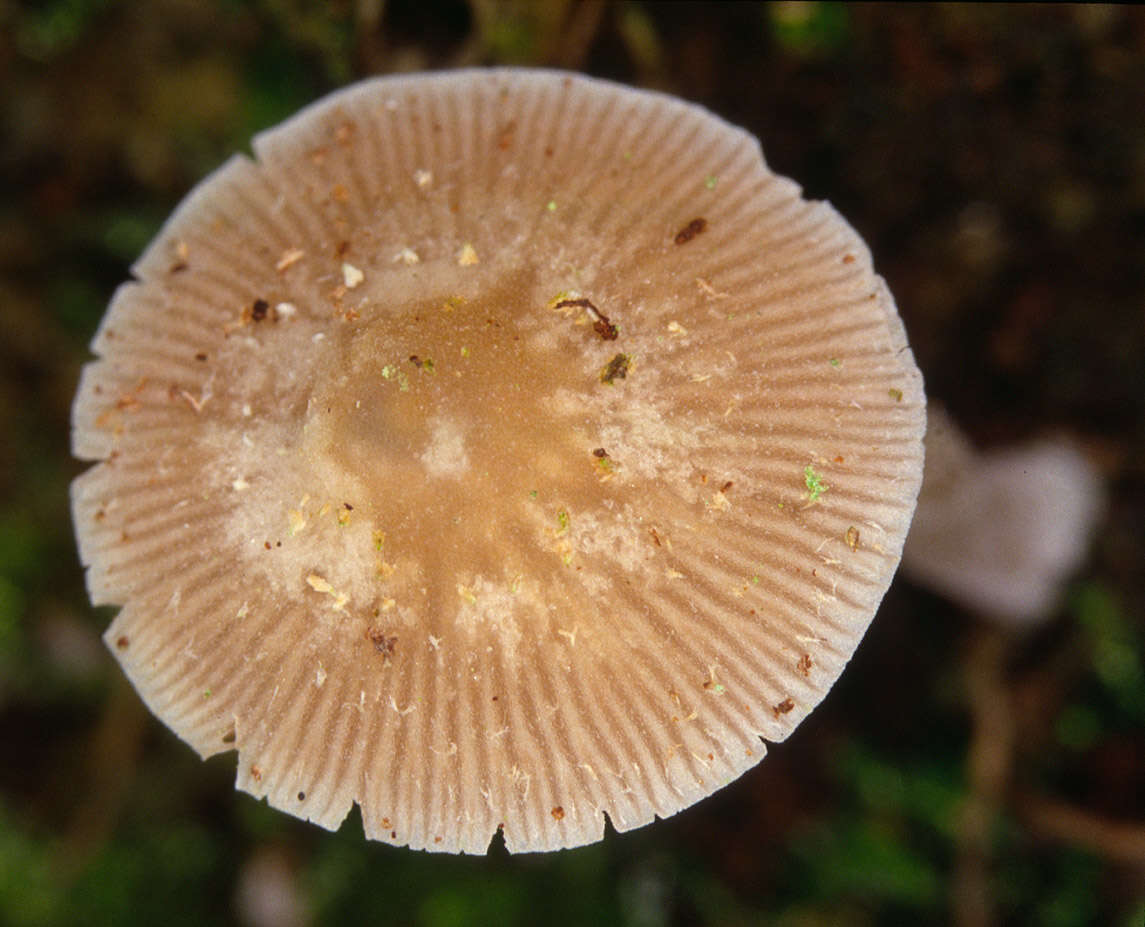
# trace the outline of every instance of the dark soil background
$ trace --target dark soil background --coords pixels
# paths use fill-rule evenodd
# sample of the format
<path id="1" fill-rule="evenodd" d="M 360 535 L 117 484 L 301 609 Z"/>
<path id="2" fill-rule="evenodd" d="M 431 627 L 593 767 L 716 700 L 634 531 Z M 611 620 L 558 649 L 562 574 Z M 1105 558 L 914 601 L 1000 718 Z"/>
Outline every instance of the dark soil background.
<path id="1" fill-rule="evenodd" d="M 1145 102 L 1145 9 L 1120 7 L 878 6 L 472 0 L 356 0 L 313 5 L 295 0 L 0 0 L 0 924 L 568 924 L 1145 924 Z M 1016 638 L 899 579 L 854 661 L 826 702 L 755 770 L 687 813 L 588 848 L 546 856 L 449 858 L 364 843 L 356 815 L 335 835 L 286 817 L 233 790 L 233 755 L 203 763 L 145 711 L 98 638 L 111 615 L 88 605 L 70 528 L 67 483 L 83 468 L 69 456 L 69 407 L 88 342 L 114 289 L 165 217 L 194 184 L 253 134 L 328 91 L 368 74 L 468 64 L 550 64 L 671 92 L 698 102 L 760 136 L 770 165 L 836 205 L 865 238 L 895 295 L 931 395 L 945 402 L 981 446 L 999 446 L 1049 431 L 1072 435 L 1107 478 L 1109 509 L 1086 563 L 1045 625 Z"/>

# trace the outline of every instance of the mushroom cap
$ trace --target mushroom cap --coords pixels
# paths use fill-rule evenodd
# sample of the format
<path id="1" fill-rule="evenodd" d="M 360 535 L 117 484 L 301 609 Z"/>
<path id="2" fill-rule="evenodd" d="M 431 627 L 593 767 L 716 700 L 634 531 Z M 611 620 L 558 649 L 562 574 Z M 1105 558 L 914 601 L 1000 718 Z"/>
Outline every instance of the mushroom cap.
<path id="1" fill-rule="evenodd" d="M 236 155 L 188 195 L 117 292 L 95 338 L 74 406 L 74 453 L 97 464 L 73 483 L 73 512 L 92 602 L 123 605 L 105 639 L 150 709 L 203 756 L 238 750 L 237 787 L 332 830 L 358 802 L 368 838 L 433 850 L 483 853 L 499 828 L 510 851 L 551 850 L 601 839 L 605 813 L 621 832 L 683 809 L 749 770 L 823 698 L 860 641 L 898 563 L 922 472 L 923 388 L 892 299 L 859 236 L 826 204 L 802 201 L 799 186 L 766 168 L 757 140 L 700 108 L 667 96 L 553 71 L 486 70 L 374 79 L 336 92 L 254 139 L 255 160 Z"/>

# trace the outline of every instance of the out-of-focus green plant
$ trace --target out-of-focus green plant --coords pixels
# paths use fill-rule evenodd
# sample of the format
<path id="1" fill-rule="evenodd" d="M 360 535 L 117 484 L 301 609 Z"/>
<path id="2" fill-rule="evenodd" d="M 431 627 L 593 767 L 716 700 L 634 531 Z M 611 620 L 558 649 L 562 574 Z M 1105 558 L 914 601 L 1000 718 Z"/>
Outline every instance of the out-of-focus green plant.
<path id="1" fill-rule="evenodd" d="M 959 768 L 919 764 L 906 769 L 856 741 L 840 751 L 833 771 L 843 795 L 841 813 L 814 823 L 792 844 L 792 860 L 800 885 L 809 893 L 841 903 L 884 905 L 920 916 L 941 914 L 944 903 L 942 886 L 950 855 L 949 844 L 957 808 L 962 798 Z"/>
<path id="2" fill-rule="evenodd" d="M 836 51 L 847 42 L 850 36 L 849 16 L 845 4 L 836 2 L 780 2 L 766 6 L 766 13 L 772 33 L 776 41 L 786 50 L 803 57 L 811 57 L 827 55 Z"/>
<path id="3" fill-rule="evenodd" d="M 1094 673 L 1127 721 L 1139 724 L 1145 721 L 1145 663 L 1143 659 L 1143 643 L 1139 632 L 1132 624 L 1114 594 L 1107 587 L 1094 583 L 1086 583 L 1080 587 L 1074 597 L 1074 610 L 1089 639 Z"/>
<path id="4" fill-rule="evenodd" d="M 51 872 L 50 855 L 43 840 L 24 832 L 7 808 L 0 806 L 0 922 L 11 927 L 38 927 L 60 923 L 63 900 Z"/>
<path id="5" fill-rule="evenodd" d="M 37 61 L 48 61 L 75 46 L 81 39 L 90 21 L 109 5 L 110 0 L 52 0 L 43 3 L 17 5 L 13 32 L 17 46 L 23 54 Z"/>

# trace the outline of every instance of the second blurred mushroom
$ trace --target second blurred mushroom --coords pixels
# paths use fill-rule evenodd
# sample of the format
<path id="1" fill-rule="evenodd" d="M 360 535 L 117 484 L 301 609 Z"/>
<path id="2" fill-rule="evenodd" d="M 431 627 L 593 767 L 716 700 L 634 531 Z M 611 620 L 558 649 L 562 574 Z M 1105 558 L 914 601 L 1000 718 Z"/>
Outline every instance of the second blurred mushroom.
<path id="1" fill-rule="evenodd" d="M 903 569 L 909 578 L 984 616 L 1013 627 L 1029 626 L 1046 617 L 1057 603 L 1062 583 L 1080 565 L 1102 509 L 1102 488 L 1096 469 L 1075 445 L 1061 438 L 1043 438 L 1029 443 L 978 453 L 943 408 L 932 403 L 929 408 L 924 478 L 917 509 L 904 550 Z"/>

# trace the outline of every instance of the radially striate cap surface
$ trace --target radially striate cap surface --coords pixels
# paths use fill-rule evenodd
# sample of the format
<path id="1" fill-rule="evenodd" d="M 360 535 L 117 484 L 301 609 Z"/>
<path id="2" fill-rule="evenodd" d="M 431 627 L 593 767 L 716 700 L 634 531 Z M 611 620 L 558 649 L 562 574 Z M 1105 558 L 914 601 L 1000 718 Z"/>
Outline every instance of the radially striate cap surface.
<path id="1" fill-rule="evenodd" d="M 893 302 L 861 239 L 828 205 L 801 200 L 799 186 L 767 169 L 756 139 L 696 106 L 662 95 L 558 72 L 491 70 L 374 79 L 336 92 L 254 139 L 254 160 L 236 155 L 189 194 L 119 288 L 95 338 L 74 406 L 74 453 L 98 463 L 73 483 L 74 518 L 93 603 L 122 605 L 105 638 L 149 708 L 202 755 L 238 751 L 237 786 L 296 816 L 336 829 L 357 802 L 368 838 L 437 851 L 483 853 L 499 828 L 510 852 L 548 850 L 600 840 L 606 815 L 621 832 L 684 809 L 749 770 L 822 699 L 858 645 L 896 568 L 921 481 L 924 391 Z"/>

